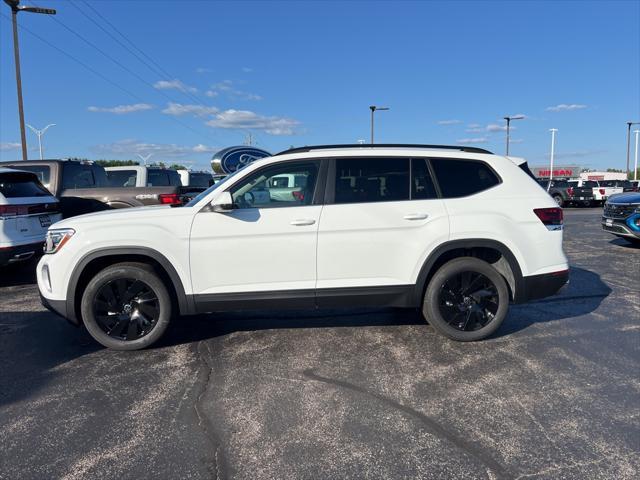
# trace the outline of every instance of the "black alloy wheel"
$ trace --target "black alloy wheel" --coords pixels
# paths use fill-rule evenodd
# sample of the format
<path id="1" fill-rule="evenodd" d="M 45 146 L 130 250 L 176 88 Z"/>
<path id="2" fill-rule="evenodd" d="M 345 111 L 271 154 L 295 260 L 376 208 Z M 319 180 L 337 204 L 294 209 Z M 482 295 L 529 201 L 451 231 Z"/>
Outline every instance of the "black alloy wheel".
<path id="1" fill-rule="evenodd" d="M 461 331 L 473 331 L 481 329 L 495 319 L 499 304 L 499 295 L 496 287 L 491 280 L 481 273 L 469 271 L 463 271 L 447 279 L 440 289 L 439 302 L 440 313 L 445 321 L 454 328 Z"/>
<path id="2" fill-rule="evenodd" d="M 156 294 L 144 281 L 131 278 L 118 278 L 103 285 L 97 292 L 94 302 L 94 315 L 99 326 L 108 336 L 119 340 L 130 341 L 145 337 L 155 326 L 160 316 L 160 305 Z"/>

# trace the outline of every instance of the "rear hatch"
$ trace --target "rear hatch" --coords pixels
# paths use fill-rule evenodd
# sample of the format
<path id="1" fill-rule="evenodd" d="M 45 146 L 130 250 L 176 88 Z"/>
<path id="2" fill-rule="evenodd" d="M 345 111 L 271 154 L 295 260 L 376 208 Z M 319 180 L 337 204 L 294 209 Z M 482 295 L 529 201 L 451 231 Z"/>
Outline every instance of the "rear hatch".
<path id="1" fill-rule="evenodd" d="M 35 174 L 28 172 L 0 170 L 0 246 L 7 247 L 43 241 L 47 230 L 51 224 L 61 220 L 58 201 L 42 185 Z"/>

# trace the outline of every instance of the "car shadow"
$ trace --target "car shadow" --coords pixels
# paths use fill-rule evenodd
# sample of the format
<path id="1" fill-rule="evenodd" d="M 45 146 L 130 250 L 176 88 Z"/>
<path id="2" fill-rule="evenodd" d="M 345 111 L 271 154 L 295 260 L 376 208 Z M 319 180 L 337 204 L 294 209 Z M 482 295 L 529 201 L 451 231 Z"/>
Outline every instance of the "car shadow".
<path id="1" fill-rule="evenodd" d="M 31 285 L 36 283 L 36 266 L 40 257 L 38 257 L 27 261 L 19 262 L 0 267 L 0 287 L 20 286 L 25 285 Z"/>
<path id="2" fill-rule="evenodd" d="M 607 242 L 613 245 L 619 246 L 631 249 L 632 250 L 640 250 L 640 242 L 638 243 L 632 243 L 622 238 L 617 237 Z"/>
<path id="3" fill-rule="evenodd" d="M 359 309 L 324 309 L 313 311 L 257 311 L 234 313 L 214 313 L 181 318 L 171 326 L 167 333 L 159 343 L 159 347 L 205 340 L 237 332 L 277 329 L 312 328 L 419 325 L 426 323 L 418 309 L 381 308 L 361 308 Z M 600 304 L 612 291 L 600 278 L 597 273 L 578 267 L 570 267 L 570 282 L 555 296 L 521 305 L 513 305 L 501 328 L 492 336 L 495 338 L 511 334 L 527 328 L 533 324 L 549 322 L 589 314 L 598 308 Z"/>

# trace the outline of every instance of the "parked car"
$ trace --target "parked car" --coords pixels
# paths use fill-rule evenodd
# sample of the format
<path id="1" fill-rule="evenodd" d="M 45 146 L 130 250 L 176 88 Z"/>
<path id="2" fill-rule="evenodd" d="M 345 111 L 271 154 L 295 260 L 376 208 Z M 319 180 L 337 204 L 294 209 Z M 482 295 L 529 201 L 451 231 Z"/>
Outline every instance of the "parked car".
<path id="1" fill-rule="evenodd" d="M 178 186 L 131 187 L 127 188 L 111 186 L 103 167 L 92 162 L 86 161 L 60 160 L 30 160 L 28 161 L 0 162 L 0 166 L 17 168 L 35 173 L 43 185 L 60 201 L 60 208 L 64 218 L 104 210 L 160 204 L 179 205 L 183 203 Z"/>
<path id="2" fill-rule="evenodd" d="M 632 191 L 636 191 L 636 188 L 632 182 L 628 180 L 607 180 L 599 182 L 600 186 L 605 188 L 605 192 L 608 197 L 617 193 L 622 193 Z"/>
<path id="3" fill-rule="evenodd" d="M 550 181 L 541 179 L 537 181 L 549 194 L 560 207 L 563 207 L 571 205 L 584 206 L 590 206 L 594 201 L 593 193 L 591 188 L 582 187 L 576 187 L 572 186 L 572 182 L 565 180 L 552 180 L 550 188 L 547 188 Z"/>
<path id="4" fill-rule="evenodd" d="M 42 253 L 45 236 L 50 225 L 62 219 L 59 209 L 58 201 L 42 185 L 35 174 L 25 171 L 4 168 L 0 167 L 0 267 L 12 263 L 27 260 Z"/>
<path id="5" fill-rule="evenodd" d="M 159 339 L 173 316 L 230 310 L 375 306 L 418 308 L 437 331 L 459 342 L 478 340 L 493 334 L 506 317 L 510 302 L 519 303 L 555 294 L 568 280 L 568 263 L 562 249 L 563 212 L 527 173 L 528 166 L 474 147 L 351 145 L 293 149 L 253 162 L 204 191 L 181 209 L 141 208 L 88 215 L 61 221 L 49 230 L 46 254 L 37 267 L 38 285 L 45 305 L 77 325 L 84 324 L 93 338 L 107 347 L 128 350 L 143 348 Z M 295 178 L 299 195 L 270 195 L 281 188 L 279 177 Z"/>
<path id="6" fill-rule="evenodd" d="M 634 192 L 628 192 L 611 196 L 605 204 L 602 219 L 602 228 L 606 231 L 631 242 L 640 245 L 640 193 Z"/>
<path id="7" fill-rule="evenodd" d="M 599 206 L 604 202 L 605 194 L 605 189 L 600 187 L 597 181 L 584 180 L 580 179 L 578 180 L 570 180 L 568 183 L 571 189 L 571 194 L 573 198 L 580 199 L 589 199 L 586 205 L 591 206 Z"/>

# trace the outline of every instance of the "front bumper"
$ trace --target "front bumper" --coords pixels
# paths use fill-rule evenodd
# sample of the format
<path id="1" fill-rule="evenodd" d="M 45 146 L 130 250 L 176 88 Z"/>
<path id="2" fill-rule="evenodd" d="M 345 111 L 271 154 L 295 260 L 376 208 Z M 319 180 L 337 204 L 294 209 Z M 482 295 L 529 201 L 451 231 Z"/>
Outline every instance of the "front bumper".
<path id="1" fill-rule="evenodd" d="M 564 286 L 569 282 L 569 269 L 561 271 L 523 277 L 522 286 L 519 291 L 514 303 L 524 303 L 532 300 L 536 300 L 555 295 Z"/>
<path id="2" fill-rule="evenodd" d="M 604 216 L 602 218 L 601 223 L 603 230 L 612 234 L 619 236 L 634 238 L 640 238 L 640 226 L 637 225 L 640 220 L 640 214 L 637 213 L 623 219 Z"/>

